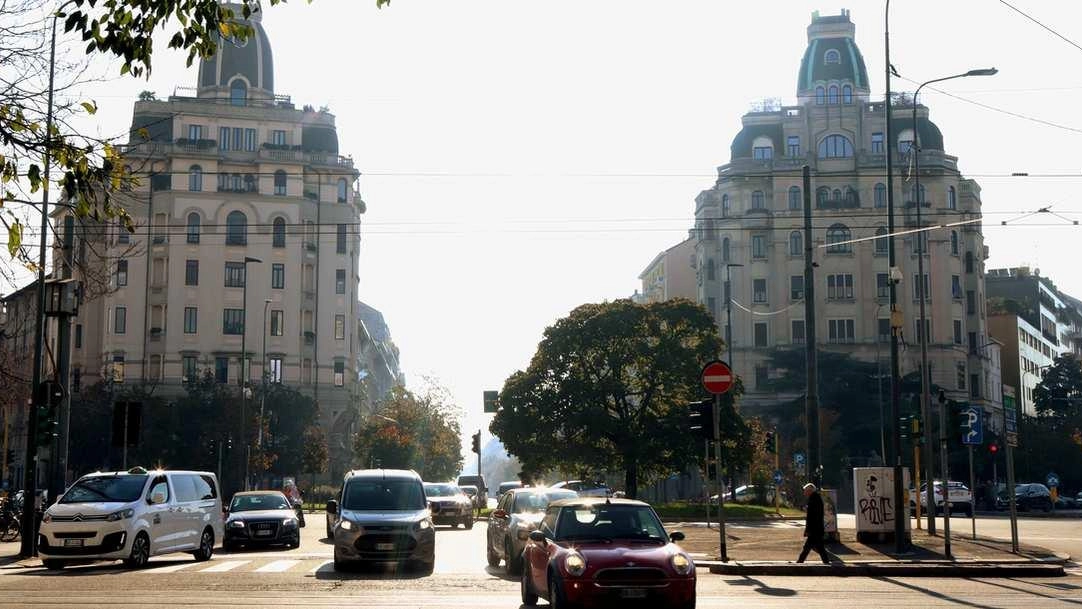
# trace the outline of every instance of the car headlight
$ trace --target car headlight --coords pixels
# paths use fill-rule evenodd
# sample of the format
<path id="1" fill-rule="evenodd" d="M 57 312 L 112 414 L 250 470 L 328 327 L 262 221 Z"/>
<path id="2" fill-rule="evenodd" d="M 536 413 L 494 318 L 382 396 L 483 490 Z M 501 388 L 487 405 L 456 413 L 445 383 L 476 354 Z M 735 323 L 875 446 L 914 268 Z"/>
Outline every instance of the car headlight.
<path id="1" fill-rule="evenodd" d="M 676 573 L 680 575 L 686 575 L 693 569 L 693 564 L 689 557 L 681 553 L 672 555 L 671 563 Z"/>
<path id="2" fill-rule="evenodd" d="M 245 521 L 237 519 L 239 520 L 233 520 L 229 521 L 228 526 L 232 528 L 245 528 Z"/>
<path id="3" fill-rule="evenodd" d="M 134 514 L 134 509 L 131 508 L 115 512 L 108 515 L 107 520 L 111 522 L 131 518 Z"/>
<path id="4" fill-rule="evenodd" d="M 571 552 L 565 559 L 564 566 L 568 573 L 573 576 L 580 576 L 585 572 L 586 566 L 586 562 L 583 556 L 576 552 Z"/>
<path id="5" fill-rule="evenodd" d="M 427 529 L 431 527 L 431 522 L 427 518 L 418 522 L 414 525 L 416 530 L 421 531 Z"/>
<path id="6" fill-rule="evenodd" d="M 47 512 L 43 515 L 42 519 L 42 523 L 45 524 L 50 523 L 52 520 L 52 515 Z"/>
<path id="7" fill-rule="evenodd" d="M 348 520 L 343 519 L 339 522 L 339 526 L 343 529 L 348 531 L 353 530 L 354 526 L 352 522 Z"/>
<path id="8" fill-rule="evenodd" d="M 293 517 L 283 519 L 282 524 L 284 527 L 288 527 L 297 526 L 298 520 L 294 517 Z"/>

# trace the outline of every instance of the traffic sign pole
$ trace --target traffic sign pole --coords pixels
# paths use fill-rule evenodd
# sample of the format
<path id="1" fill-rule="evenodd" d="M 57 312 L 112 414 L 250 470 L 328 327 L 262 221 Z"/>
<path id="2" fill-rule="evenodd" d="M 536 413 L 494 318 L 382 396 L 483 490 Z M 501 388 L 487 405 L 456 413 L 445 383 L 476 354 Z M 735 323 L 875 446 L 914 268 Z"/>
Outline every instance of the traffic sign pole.
<path id="1" fill-rule="evenodd" d="M 724 562 L 728 562 L 725 528 L 724 507 L 724 491 L 721 481 L 722 463 L 720 433 L 721 395 L 729 391 L 735 382 L 731 369 L 728 364 L 719 360 L 714 360 L 705 365 L 701 374 L 701 381 L 705 390 L 714 395 L 713 406 L 713 437 L 715 446 L 716 468 L 716 474 L 715 487 L 718 491 L 719 503 L 718 507 L 719 549 L 720 558 Z"/>
<path id="2" fill-rule="evenodd" d="M 1017 430 L 1015 404 L 1015 388 L 1003 385 L 1003 402 L 1004 424 L 1006 439 L 1007 491 L 1011 528 L 1012 553 L 1018 554 L 1019 548 L 1017 521 L 1017 508 L 1015 498 L 1015 486 L 1013 449 L 1017 444 Z"/>
<path id="3" fill-rule="evenodd" d="M 970 514 L 972 526 L 972 539 L 975 540 L 977 539 L 975 519 L 975 495 L 976 491 L 975 484 L 973 446 L 971 443 L 968 447 L 970 482 L 971 501 L 970 508 Z"/>

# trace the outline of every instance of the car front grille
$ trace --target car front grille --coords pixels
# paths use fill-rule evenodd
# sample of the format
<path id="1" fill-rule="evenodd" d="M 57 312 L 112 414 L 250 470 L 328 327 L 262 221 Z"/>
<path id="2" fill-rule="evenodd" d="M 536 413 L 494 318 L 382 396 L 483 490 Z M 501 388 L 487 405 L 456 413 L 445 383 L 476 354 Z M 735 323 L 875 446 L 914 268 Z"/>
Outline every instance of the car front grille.
<path id="1" fill-rule="evenodd" d="M 59 539 L 85 539 L 94 537 L 96 533 L 92 531 L 81 531 L 77 532 L 56 532 L 52 535 Z"/>
<path id="2" fill-rule="evenodd" d="M 272 539 L 277 537 L 278 531 L 281 521 L 249 521 L 248 526 L 252 538 L 265 538 Z M 271 531 L 265 534 L 264 531 Z"/>
<path id="3" fill-rule="evenodd" d="M 54 515 L 50 516 L 53 522 L 84 522 L 107 521 L 109 517 L 108 515 L 90 515 L 76 514 L 71 516 L 61 515 Z"/>
<path id="4" fill-rule="evenodd" d="M 595 582 L 600 587 L 661 587 L 666 585 L 667 574 L 662 570 L 657 568 L 635 567 L 627 568 L 613 568 L 599 570 L 595 576 Z"/>

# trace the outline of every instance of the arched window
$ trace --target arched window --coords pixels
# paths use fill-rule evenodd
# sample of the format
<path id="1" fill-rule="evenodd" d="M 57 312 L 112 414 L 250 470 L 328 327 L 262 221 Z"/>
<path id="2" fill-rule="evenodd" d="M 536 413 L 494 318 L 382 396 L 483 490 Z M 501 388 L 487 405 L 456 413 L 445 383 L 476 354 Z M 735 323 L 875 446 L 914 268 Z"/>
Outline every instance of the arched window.
<path id="1" fill-rule="evenodd" d="M 257 192 L 256 180 L 252 174 L 244 174 L 244 187 L 246 192 Z"/>
<path id="2" fill-rule="evenodd" d="M 788 206 L 790 210 L 799 210 L 802 206 L 802 202 L 801 189 L 796 186 L 791 186 L 788 192 Z"/>
<path id="3" fill-rule="evenodd" d="M 242 106 L 246 105 L 247 95 L 247 85 L 242 79 L 238 78 L 231 83 L 230 90 L 230 100 L 232 105 L 237 106 Z"/>
<path id="4" fill-rule="evenodd" d="M 834 49 L 830 49 L 825 52 L 824 57 L 824 64 L 840 64 L 840 54 L 838 50 Z"/>
<path id="5" fill-rule="evenodd" d="M 877 208 L 885 208 L 887 205 L 887 196 L 886 185 L 879 183 L 874 186 L 874 206 Z"/>
<path id="6" fill-rule="evenodd" d="M 851 158 L 853 155 L 853 148 L 849 139 L 841 135 L 834 134 L 826 137 L 820 142 L 817 155 L 821 158 Z"/>
<path id="7" fill-rule="evenodd" d="M 286 229 L 285 220 L 279 216 L 273 222 L 273 226 L 272 230 L 273 234 L 273 247 L 277 248 L 281 248 L 285 247 L 286 237 Z"/>
<path id="8" fill-rule="evenodd" d="M 845 104 L 852 104 L 852 87 L 847 84 L 842 86 L 842 102 Z"/>
<path id="9" fill-rule="evenodd" d="M 285 196 L 287 189 L 287 179 L 286 172 L 282 170 L 278 170 L 274 172 L 274 195 L 279 196 Z"/>
<path id="10" fill-rule="evenodd" d="M 730 199 L 728 194 L 723 194 L 722 199 L 722 217 L 729 217 L 731 210 L 731 206 Z"/>
<path id="11" fill-rule="evenodd" d="M 836 223 L 829 228 L 826 233 L 827 253 L 850 253 L 852 250 L 851 244 L 845 243 L 851 239 L 851 233 L 847 226 L 840 223 Z"/>
<path id="12" fill-rule="evenodd" d="M 830 198 L 830 189 L 824 186 L 818 188 L 816 192 L 816 196 L 817 206 L 821 208 L 822 207 L 826 206 Z"/>
<path id="13" fill-rule="evenodd" d="M 919 185 L 919 189 L 915 183 L 910 190 L 910 201 L 914 202 L 918 202 L 923 204 L 925 201 L 926 190 L 923 184 Z"/>
<path id="14" fill-rule="evenodd" d="M 822 86 L 818 86 L 815 91 L 816 104 L 821 105 L 825 103 L 825 90 Z"/>
<path id="15" fill-rule="evenodd" d="M 344 178 L 340 178 L 337 183 L 337 203 L 347 203 L 347 182 Z"/>
<path id="16" fill-rule="evenodd" d="M 730 239 L 726 236 L 722 241 L 722 261 L 729 262 L 731 258 L 730 253 Z"/>
<path id="17" fill-rule="evenodd" d="M 947 193 L 947 208 L 951 210 L 957 209 L 957 204 L 956 191 L 953 186 L 949 186 Z"/>
<path id="18" fill-rule="evenodd" d="M 768 160 L 773 158 L 773 143 L 770 137 L 760 136 L 753 141 L 753 158 L 757 160 Z"/>
<path id="19" fill-rule="evenodd" d="M 912 129 L 905 129 L 898 135 L 897 144 L 899 153 L 904 155 L 909 153 L 913 147 L 914 137 Z"/>
<path id="20" fill-rule="evenodd" d="M 799 256 L 803 255 L 803 235 L 798 231 L 792 231 L 789 236 L 789 252 L 791 256 Z"/>
<path id="21" fill-rule="evenodd" d="M 202 190 L 202 186 L 203 178 L 201 166 L 197 165 L 192 165 L 189 170 L 189 190 L 193 192 L 198 192 Z"/>
<path id="22" fill-rule="evenodd" d="M 952 230 L 950 236 L 950 246 L 952 255 L 959 255 L 959 244 L 958 235 L 957 231 Z"/>
<path id="23" fill-rule="evenodd" d="M 226 245 L 246 245 L 247 229 L 247 220 L 245 214 L 239 211 L 233 211 L 228 214 L 227 219 Z"/>
<path id="24" fill-rule="evenodd" d="M 839 88 L 835 85 L 831 85 L 828 90 L 827 101 L 828 104 L 839 104 Z"/>
<path id="25" fill-rule="evenodd" d="M 201 220 L 199 214 L 192 212 L 187 217 L 187 230 L 186 241 L 190 244 L 198 244 L 200 241 L 200 228 Z"/>
<path id="26" fill-rule="evenodd" d="M 765 198 L 763 192 L 757 190 L 752 193 L 752 208 L 757 210 L 761 209 L 765 209 Z"/>
<path id="27" fill-rule="evenodd" d="M 832 197 L 834 201 L 838 202 L 842 200 L 842 191 L 839 189 L 834 189 L 832 192 Z"/>
<path id="28" fill-rule="evenodd" d="M 847 186 L 844 193 L 845 201 L 848 206 L 855 207 L 859 206 L 857 194 L 855 190 L 848 186 Z"/>
<path id="29" fill-rule="evenodd" d="M 874 253 L 878 255 L 884 255 L 888 253 L 889 249 L 889 242 L 887 236 L 888 232 L 886 227 L 880 227 L 875 231 L 876 238 L 874 242 Z"/>
<path id="30" fill-rule="evenodd" d="M 716 276 L 716 266 L 713 258 L 707 259 L 706 272 L 706 279 L 711 281 L 715 280 Z"/>

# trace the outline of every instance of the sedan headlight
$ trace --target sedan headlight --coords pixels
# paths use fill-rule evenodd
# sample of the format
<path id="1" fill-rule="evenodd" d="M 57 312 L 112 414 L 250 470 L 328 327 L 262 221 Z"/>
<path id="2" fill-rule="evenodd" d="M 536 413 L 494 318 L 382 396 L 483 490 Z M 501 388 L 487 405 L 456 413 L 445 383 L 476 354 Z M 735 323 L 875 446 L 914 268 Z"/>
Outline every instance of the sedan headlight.
<path id="1" fill-rule="evenodd" d="M 564 567 L 571 576 L 580 576 L 585 572 L 586 566 L 586 562 L 583 556 L 576 552 L 571 552 L 565 559 Z"/>
<path id="2" fill-rule="evenodd" d="M 342 519 L 339 523 L 339 526 L 344 530 L 353 530 L 355 525 L 349 520 Z"/>
<path id="3" fill-rule="evenodd" d="M 294 527 L 298 525 L 298 520 L 294 517 L 293 517 L 283 519 L 282 524 L 285 527 Z"/>
<path id="4" fill-rule="evenodd" d="M 431 522 L 427 518 L 417 522 L 414 526 L 415 530 L 420 531 L 427 529 L 431 527 Z"/>
<path id="5" fill-rule="evenodd" d="M 672 555 L 671 563 L 676 573 L 680 575 L 687 575 L 693 568 L 693 564 L 689 557 L 681 553 Z"/>
<path id="6" fill-rule="evenodd" d="M 112 513 L 107 517 L 107 521 L 113 522 L 119 520 L 132 518 L 134 514 L 134 509 L 130 508 L 123 510 Z"/>
<path id="7" fill-rule="evenodd" d="M 228 526 L 232 528 L 245 528 L 245 521 L 237 519 L 239 520 L 232 520 L 228 522 Z"/>

